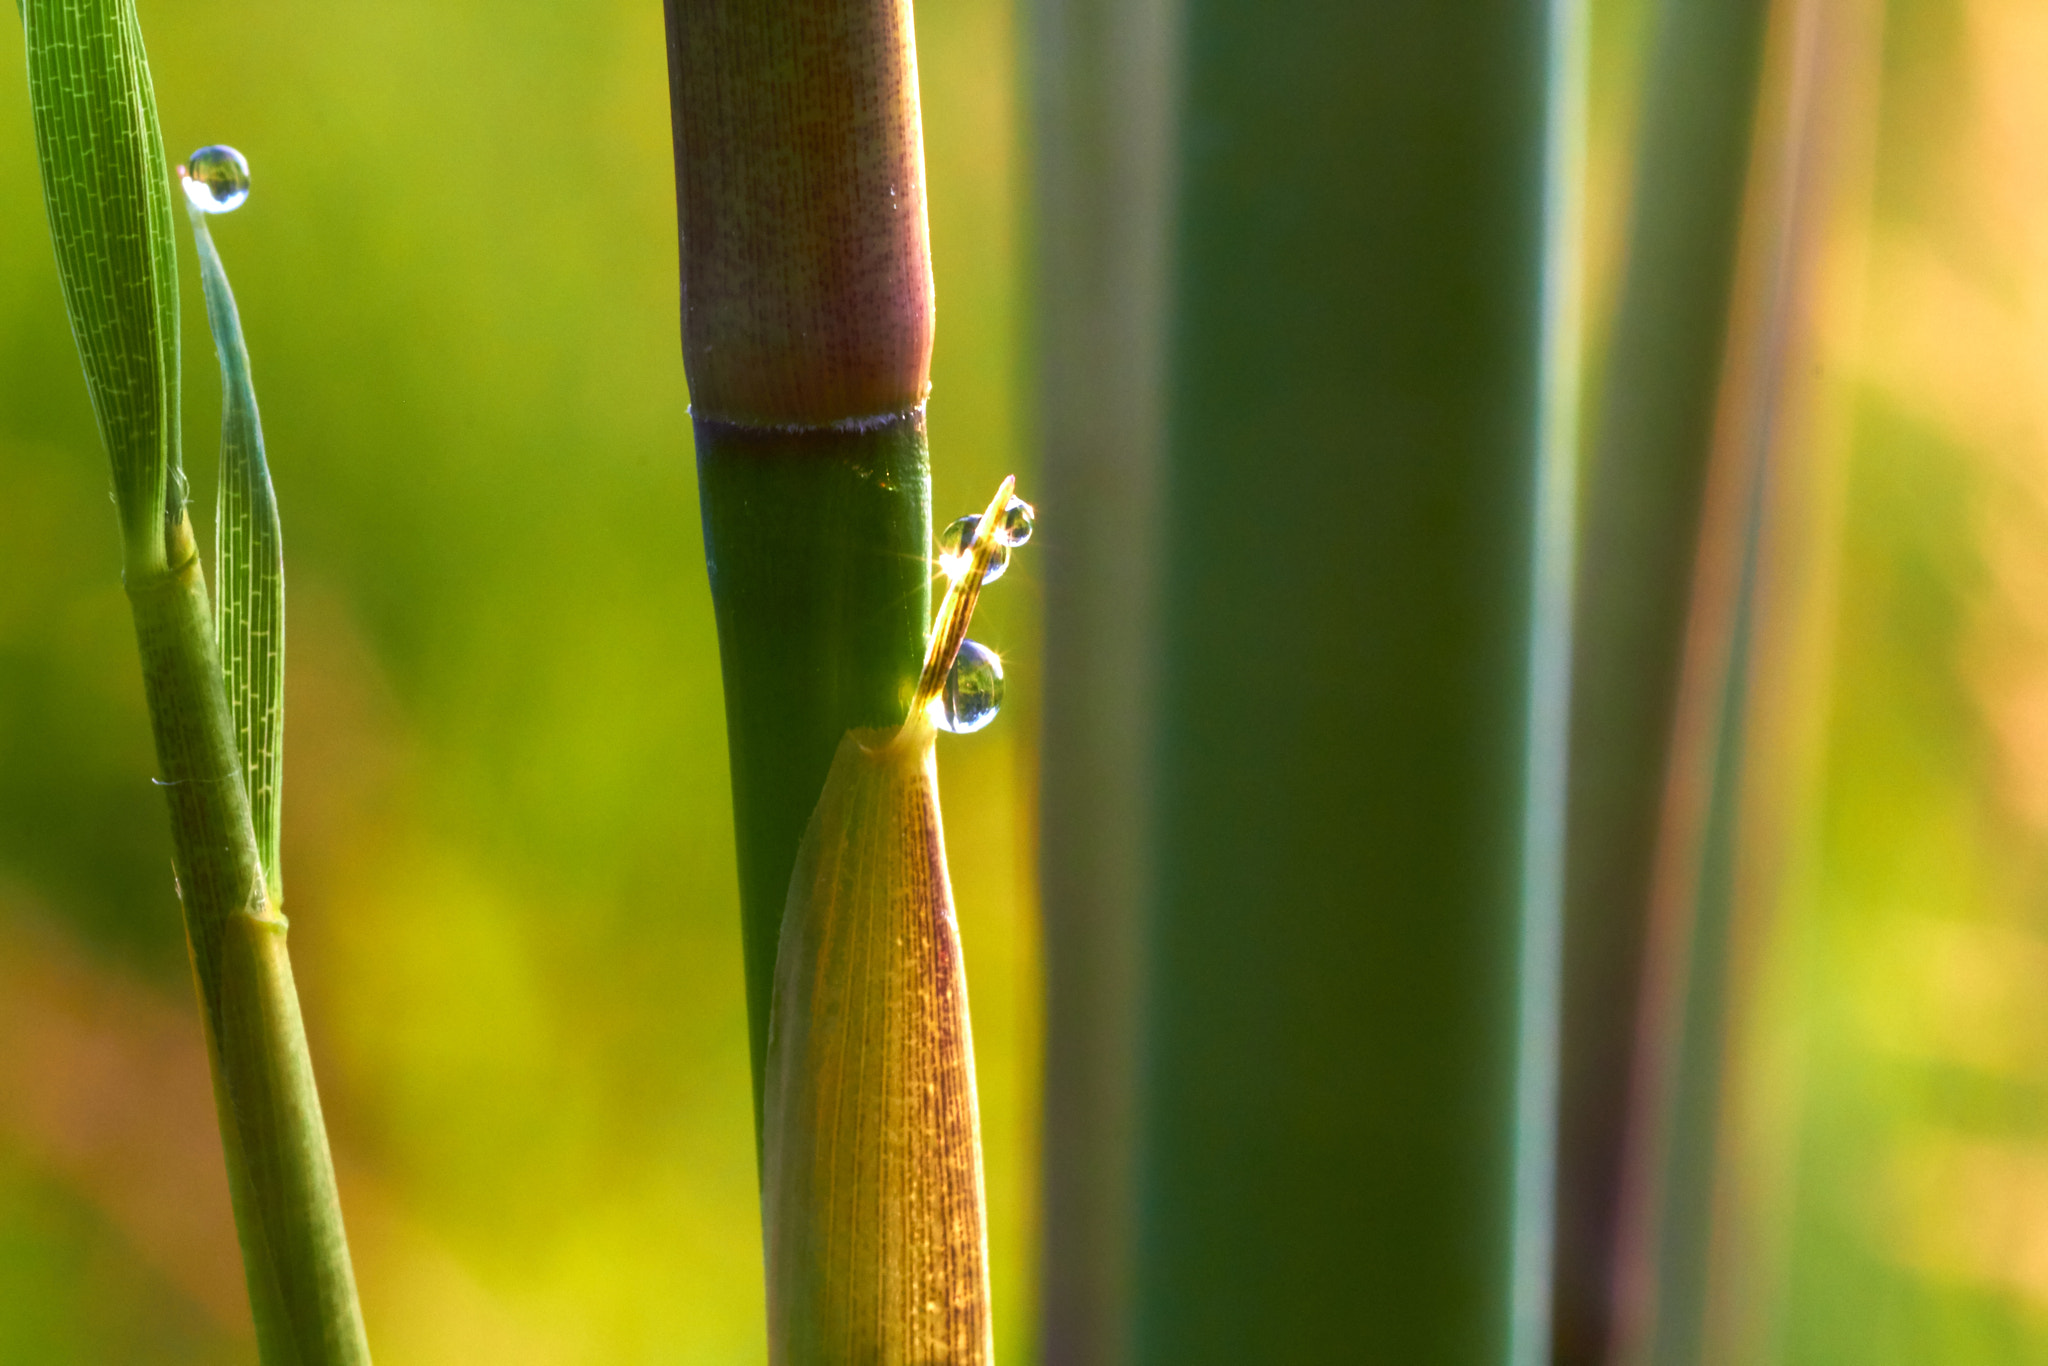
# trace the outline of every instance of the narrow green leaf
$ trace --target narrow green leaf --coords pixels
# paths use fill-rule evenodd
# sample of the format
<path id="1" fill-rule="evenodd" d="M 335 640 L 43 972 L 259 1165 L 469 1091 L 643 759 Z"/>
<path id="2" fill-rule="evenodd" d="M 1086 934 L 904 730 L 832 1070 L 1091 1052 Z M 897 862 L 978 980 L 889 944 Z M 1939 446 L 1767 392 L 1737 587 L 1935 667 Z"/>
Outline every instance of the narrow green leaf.
<path id="1" fill-rule="evenodd" d="M 179 438 L 178 290 L 170 188 L 146 57 L 133 5 L 112 0 L 29 0 L 24 14 L 32 112 L 48 216 L 66 302 L 98 425 L 112 462 L 115 494 L 129 570 L 160 571 L 165 567 L 165 532 L 184 510 Z"/>
<path id="2" fill-rule="evenodd" d="M 222 378 L 222 425 L 216 527 L 215 629 L 221 664 L 266 881 L 273 903 L 281 905 L 280 830 L 285 619 L 281 526 L 268 466 L 246 348 L 234 296 L 202 211 L 189 211 L 200 262 L 203 288 Z"/>

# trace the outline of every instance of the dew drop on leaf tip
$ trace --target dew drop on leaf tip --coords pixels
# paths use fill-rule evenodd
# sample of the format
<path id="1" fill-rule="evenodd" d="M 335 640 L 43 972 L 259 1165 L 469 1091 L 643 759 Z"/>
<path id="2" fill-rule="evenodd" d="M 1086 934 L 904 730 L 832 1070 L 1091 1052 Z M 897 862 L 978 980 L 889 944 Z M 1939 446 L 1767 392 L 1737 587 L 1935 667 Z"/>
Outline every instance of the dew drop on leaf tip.
<path id="1" fill-rule="evenodd" d="M 1001 705 L 1003 693 L 1003 675 L 1000 660 L 996 654 L 973 640 L 966 640 L 961 645 L 957 656 L 933 705 L 933 721 L 941 729 L 954 734 L 968 734 L 982 729 L 995 719 Z"/>
<path id="2" fill-rule="evenodd" d="M 960 518 L 947 527 L 939 539 L 939 565 L 949 578 L 956 578 L 966 571 L 972 542 L 978 529 L 980 518 L 976 513 Z M 983 585 L 995 583 L 1008 569 L 1010 542 L 1003 539 L 983 576 Z"/>
<path id="3" fill-rule="evenodd" d="M 208 214 L 233 212 L 247 200 L 250 188 L 249 164 L 237 149 L 224 145 L 210 145 L 195 151 L 181 170 L 181 178 L 185 194 L 193 206 Z"/>
<path id="4" fill-rule="evenodd" d="M 1035 507 L 1019 497 L 1011 496 L 1004 510 L 1002 524 L 996 534 L 1009 547 L 1021 547 L 1030 540 L 1035 524 Z"/>

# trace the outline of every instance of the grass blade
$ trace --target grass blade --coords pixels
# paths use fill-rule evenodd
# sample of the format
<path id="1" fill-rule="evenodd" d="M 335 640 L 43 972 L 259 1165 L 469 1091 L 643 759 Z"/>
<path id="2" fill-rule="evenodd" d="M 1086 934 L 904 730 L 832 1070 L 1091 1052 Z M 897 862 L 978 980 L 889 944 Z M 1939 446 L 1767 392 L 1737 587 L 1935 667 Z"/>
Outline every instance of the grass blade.
<path id="1" fill-rule="evenodd" d="M 842 743 L 798 858 L 779 951 L 768 1056 L 763 1183 L 771 1363 L 789 1366 L 855 1361 L 984 1363 L 992 1356 L 982 1172 L 966 986 L 944 855 L 934 748 L 928 724 L 921 739 L 899 744 L 889 731 L 852 731 Z"/>
<path id="2" fill-rule="evenodd" d="M 169 180 L 140 30 L 132 4 L 100 0 L 30 0 L 25 22 L 30 94 L 47 208 L 63 291 L 97 423 L 110 456 L 128 572 L 160 572 L 167 568 L 166 532 L 184 509 L 179 434 L 178 287 Z"/>
<path id="3" fill-rule="evenodd" d="M 284 591 L 281 525 L 267 463 L 247 353 L 234 296 L 202 210 L 188 210 L 200 262 L 209 323 L 215 341 L 222 382 L 222 425 L 216 527 L 216 633 L 228 702 L 242 760 L 242 772 L 267 885 L 274 903 L 283 904 L 280 852 L 284 651 Z"/>
<path id="4" fill-rule="evenodd" d="M 1807 724 L 1787 703 L 1803 688 L 1802 652 L 1790 647 L 1792 624 L 1809 615 L 1810 557 L 1819 532 L 1817 445 L 1812 432 L 1814 309 L 1847 73 L 1858 49 L 1854 7 L 1827 0 L 1783 0 L 1770 17 L 1710 455 L 1650 898 L 1616 1251 L 1615 1323 L 1608 1361 L 1635 1366 L 1693 1366 L 1743 1357 L 1731 1344 L 1755 1330 L 1734 1288 L 1753 1275 L 1759 1248 L 1743 1221 L 1742 1192 L 1758 1173 L 1741 1146 L 1748 1078 L 1738 1045 L 1756 1010 L 1756 951 L 1785 888 Z"/>

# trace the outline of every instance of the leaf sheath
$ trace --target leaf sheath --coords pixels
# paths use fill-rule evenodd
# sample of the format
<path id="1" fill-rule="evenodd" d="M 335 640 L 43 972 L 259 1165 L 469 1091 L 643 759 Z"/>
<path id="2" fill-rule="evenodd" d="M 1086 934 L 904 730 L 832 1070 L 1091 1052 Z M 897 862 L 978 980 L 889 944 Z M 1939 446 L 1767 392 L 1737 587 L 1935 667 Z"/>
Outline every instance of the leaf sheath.
<path id="1" fill-rule="evenodd" d="M 768 1055 L 763 1185 L 771 1360 L 777 1366 L 856 1362 L 978 1364 L 992 1360 L 982 1169 L 966 986 L 944 852 L 932 727 L 919 716 L 899 731 L 857 731 L 844 738 L 800 851 L 780 940 Z"/>

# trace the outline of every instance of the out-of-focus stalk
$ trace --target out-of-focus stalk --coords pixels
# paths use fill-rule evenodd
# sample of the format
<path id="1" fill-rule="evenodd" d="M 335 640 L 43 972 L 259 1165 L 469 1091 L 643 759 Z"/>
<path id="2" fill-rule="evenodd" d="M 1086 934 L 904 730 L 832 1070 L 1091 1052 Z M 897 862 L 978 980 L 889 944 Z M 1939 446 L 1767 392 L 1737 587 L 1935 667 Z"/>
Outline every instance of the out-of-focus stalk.
<path id="1" fill-rule="evenodd" d="M 172 193 L 139 26 L 130 0 L 31 0 L 26 17 L 29 81 L 45 196 L 63 289 L 100 431 L 112 462 L 123 541 L 123 575 L 135 623 L 150 717 L 172 826 L 174 863 L 207 1038 L 230 1186 L 264 1366 L 360 1366 L 369 1360 L 291 968 L 245 781 L 244 750 L 215 641 L 213 616 L 185 503 L 178 432 L 179 343 Z M 253 396 L 229 394 L 228 456 L 254 423 Z M 233 317 L 217 261 L 208 261 L 209 315 Z M 246 390 L 246 367 L 227 366 L 223 382 Z M 256 666 L 274 683 L 275 659 Z M 222 336 L 224 361 L 240 342 Z"/>
<path id="2" fill-rule="evenodd" d="M 1816 654 L 1823 656 L 1830 623 L 1816 597 L 1830 515 L 1814 406 L 1819 355 L 1812 332 L 1825 229 L 1859 135 L 1842 118 L 1868 60 L 1874 22 L 1866 0 L 1786 0 L 1772 7 L 1715 407 L 1652 875 L 1615 1250 L 1615 1320 L 1606 1360 L 1614 1366 L 1687 1366 L 1748 1357 L 1731 1342 L 1756 1340 L 1755 1320 L 1768 1314 L 1758 1228 L 1745 1225 L 1744 1195 L 1762 1178 L 1743 1098 L 1755 1090 L 1737 1046 L 1755 1009 L 1757 946 L 1768 933 L 1808 816 L 1796 799 L 1814 763 Z"/>
<path id="3" fill-rule="evenodd" d="M 770 6 L 722 0 L 666 0 L 681 250 L 683 351 L 691 395 L 705 541 L 719 632 L 730 750 L 757 1123 L 778 935 L 798 847 L 845 733 L 900 722 L 923 657 L 930 601 L 929 479 L 923 413 L 932 340 L 932 297 L 911 8 L 906 0 L 803 0 Z"/>
<path id="4" fill-rule="evenodd" d="M 1574 622 L 1566 884 L 1566 934 L 1554 1321 L 1559 1366 L 1589 1366 L 1604 1359 L 1610 1334 L 1623 1143 L 1651 881 L 1716 411 L 1721 386 L 1769 0 L 1660 0 L 1646 77 L 1619 310 L 1611 329 L 1596 428 L 1586 469 Z"/>
<path id="5" fill-rule="evenodd" d="M 1040 10 L 1041 209 L 1046 367 L 1047 502 L 1088 521 L 1051 525 L 1044 876 L 1050 984 L 1046 1348 L 1063 1362 L 1536 1361 L 1543 1347 L 1569 553 L 1579 9 L 1573 4 L 1411 6 L 1050 0 Z"/>
<path id="6" fill-rule="evenodd" d="M 1053 1366 L 1109 1366 L 1129 1359 L 1136 1216 L 1134 1172 L 1143 980 L 1140 919 L 1150 883 L 1157 618 L 1168 313 L 1177 3 L 1172 0 L 1040 0 L 1026 7 L 1033 24 L 1034 272 L 1043 499 L 1059 512 L 1043 530 L 1046 623 L 1038 872 L 1045 941 L 1044 1076 L 1040 1350 Z"/>

